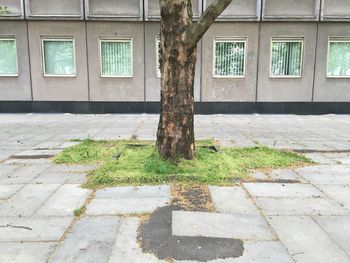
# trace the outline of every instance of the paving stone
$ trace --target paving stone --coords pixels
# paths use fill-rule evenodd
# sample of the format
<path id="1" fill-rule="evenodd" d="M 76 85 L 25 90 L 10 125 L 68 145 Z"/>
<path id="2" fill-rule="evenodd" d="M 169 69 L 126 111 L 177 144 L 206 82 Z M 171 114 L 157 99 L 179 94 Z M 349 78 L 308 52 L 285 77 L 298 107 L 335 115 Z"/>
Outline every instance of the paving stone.
<path id="1" fill-rule="evenodd" d="M 17 184 L 19 185 L 0 185 L 0 199 L 6 199 L 10 197 L 10 196 L 14 194 L 20 189 L 25 186 L 23 185 Z"/>
<path id="2" fill-rule="evenodd" d="M 252 172 L 248 175 L 252 177 L 256 180 L 270 180 L 271 178 L 265 173 L 258 171 L 254 171 Z"/>
<path id="3" fill-rule="evenodd" d="M 350 221 L 350 216 L 315 216 L 314 219 L 327 234 L 350 256 Z"/>
<path id="4" fill-rule="evenodd" d="M 54 249 L 56 243 L 52 242 L 45 243 L 43 242 L 28 243 L 18 242 L 2 242 L 0 248 L 0 262 L 9 263 L 46 263 L 47 259 Z"/>
<path id="5" fill-rule="evenodd" d="M 14 158 L 48 158 L 52 157 L 56 155 L 62 151 L 61 149 L 49 149 L 47 150 L 27 150 L 13 155 Z"/>
<path id="6" fill-rule="evenodd" d="M 49 185 L 27 185 L 19 191 L 9 199 L 5 203 L 0 206 L 0 217 L 8 217 L 25 216 L 29 216 L 33 214 L 49 197 L 60 185 L 54 184 Z"/>
<path id="7" fill-rule="evenodd" d="M 71 218 L 52 218 L 45 217 L 41 218 L 0 218 L 0 242 L 13 242 L 17 241 L 38 242 L 47 242 L 58 241 L 63 235 L 66 230 L 69 226 L 72 220 Z"/>
<path id="8" fill-rule="evenodd" d="M 116 241 L 113 247 L 111 255 L 108 263 L 118 263 L 123 258 L 123 262 L 132 263 L 148 263 L 167 262 L 162 260 L 157 259 L 154 255 L 150 254 L 144 254 L 141 249 L 137 241 L 137 230 L 140 220 L 134 217 L 129 217 L 131 218 L 126 218 L 122 220 L 121 224 Z"/>
<path id="9" fill-rule="evenodd" d="M 86 174 L 82 173 L 68 173 L 48 172 L 44 172 L 38 176 L 31 181 L 32 184 L 79 184 L 83 183 L 86 179 Z"/>
<path id="10" fill-rule="evenodd" d="M 28 183 L 34 178 L 51 166 L 51 164 L 28 164 L 30 165 L 26 165 L 3 178 L 0 178 L 0 183 L 3 184 L 24 184 Z"/>
<path id="11" fill-rule="evenodd" d="M 274 234 L 263 217 L 259 215 L 228 214 L 197 212 L 173 211 L 172 218 L 173 216 L 172 228 L 173 235 L 184 236 L 197 236 L 223 238 L 231 238 L 247 240 L 271 240 L 275 238 Z"/>
<path id="12" fill-rule="evenodd" d="M 164 206 L 168 202 L 169 198 L 163 197 L 157 198 L 114 198 L 116 199 L 108 198 L 96 198 L 91 201 L 87 208 L 87 215 L 122 215 L 151 213 L 153 211 L 158 207 Z"/>
<path id="13" fill-rule="evenodd" d="M 335 164 L 337 163 L 333 160 L 329 158 L 325 155 L 321 153 L 308 153 L 304 154 L 306 157 L 319 164 Z"/>
<path id="14" fill-rule="evenodd" d="M 268 183 L 245 183 L 243 184 L 251 196 L 258 197 L 318 197 L 325 196 L 321 192 L 312 185 L 304 184 L 290 184 Z"/>
<path id="15" fill-rule="evenodd" d="M 53 165 L 53 166 L 46 170 L 46 172 L 50 172 L 65 173 L 73 173 L 71 172 L 78 173 L 84 173 L 89 171 L 94 170 L 97 168 L 97 165 Z"/>
<path id="16" fill-rule="evenodd" d="M 333 262 L 342 263 L 349 263 L 350 259 L 342 249 L 334 242 L 330 238 L 319 226 L 318 224 L 309 217 L 278 216 L 274 217 L 269 217 L 268 220 L 282 242 L 285 245 L 289 252 L 298 263 L 312 263 L 310 262 L 325 263 Z"/>
<path id="17" fill-rule="evenodd" d="M 350 173 L 348 174 L 312 174 L 302 175 L 306 180 L 313 184 L 350 184 Z"/>
<path id="18" fill-rule="evenodd" d="M 247 214 L 258 215 L 259 212 L 252 202 L 248 197 L 244 189 L 240 187 L 219 187 L 209 186 L 210 192 L 216 211 L 221 213 L 232 214 L 238 213 L 236 214 Z"/>
<path id="19" fill-rule="evenodd" d="M 59 247 L 49 262 L 62 263 L 62 262 L 69 263 L 103 263 L 108 262 L 112 249 L 114 243 L 116 239 L 117 233 L 121 223 L 117 217 L 84 217 L 74 224 L 71 232 Z"/>
<path id="20" fill-rule="evenodd" d="M 74 210 L 83 206 L 86 200 L 92 191 L 82 188 L 78 185 L 63 185 L 44 203 L 36 213 L 36 215 L 41 216 L 74 216 Z"/>
<path id="21" fill-rule="evenodd" d="M 22 167 L 22 165 L 10 165 L 0 164 L 0 178 L 5 176 L 9 174 Z"/>
<path id="22" fill-rule="evenodd" d="M 265 215 L 329 215 L 350 214 L 350 210 L 346 209 L 333 200 L 328 198 L 256 198 L 255 201 L 256 205 L 260 208 Z"/>
<path id="23" fill-rule="evenodd" d="M 275 169 L 277 170 L 273 170 L 269 175 L 272 180 L 291 180 L 304 181 L 294 170 L 290 169 Z"/>
<path id="24" fill-rule="evenodd" d="M 51 164 L 51 159 L 45 158 L 39 158 L 37 159 L 9 159 L 3 162 L 4 164 L 17 165 L 23 164 L 24 165 L 41 164 Z"/>
<path id="25" fill-rule="evenodd" d="M 326 195 L 335 200 L 346 207 L 348 209 L 350 209 L 350 185 L 317 185 L 317 187 L 323 191 L 325 195 Z"/>
<path id="26" fill-rule="evenodd" d="M 350 165 L 342 165 L 337 164 L 333 165 L 324 165 L 312 166 L 308 166 L 301 168 L 296 169 L 296 172 L 303 176 L 305 175 L 312 174 L 340 174 L 344 173 L 346 174 L 350 172 Z"/>
<path id="27" fill-rule="evenodd" d="M 117 187 L 107 188 L 100 190 L 99 189 L 96 193 L 96 198 L 136 198 L 159 197 L 169 197 L 170 195 L 170 186 L 168 185 L 162 185 L 160 186 L 143 186 L 135 187 L 137 186 Z"/>
<path id="28" fill-rule="evenodd" d="M 263 263 L 294 263 L 294 261 L 285 248 L 280 242 L 276 241 L 245 241 L 244 244 L 244 251 L 242 256 L 238 258 L 216 259 L 218 260 L 207 261 L 210 263 L 250 263 L 254 262 Z M 175 259 L 174 263 L 195 263 L 195 261 L 176 261 Z"/>
<path id="29" fill-rule="evenodd" d="M 59 146 L 63 144 L 63 141 L 46 141 L 44 142 L 39 144 L 34 147 L 34 150 L 40 150 L 51 149 L 55 149 L 59 148 Z"/>

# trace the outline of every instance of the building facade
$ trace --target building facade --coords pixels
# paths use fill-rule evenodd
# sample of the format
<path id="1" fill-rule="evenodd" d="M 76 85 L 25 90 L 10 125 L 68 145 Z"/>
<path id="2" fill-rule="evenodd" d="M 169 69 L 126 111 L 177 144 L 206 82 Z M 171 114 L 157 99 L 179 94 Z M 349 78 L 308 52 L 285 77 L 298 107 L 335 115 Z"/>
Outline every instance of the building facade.
<path id="1" fill-rule="evenodd" d="M 157 112 L 159 108 L 160 78 L 158 58 L 158 50 L 160 25 L 159 0 L 0 0 L 0 6 L 6 7 L 0 15 L 0 112 L 79 112 L 84 113 L 131 112 Z M 196 109 L 198 113 L 350 113 L 350 0 L 234 0 L 208 31 L 198 45 L 198 60 L 196 69 L 195 88 Z M 213 0 L 192 0 L 195 20 Z"/>

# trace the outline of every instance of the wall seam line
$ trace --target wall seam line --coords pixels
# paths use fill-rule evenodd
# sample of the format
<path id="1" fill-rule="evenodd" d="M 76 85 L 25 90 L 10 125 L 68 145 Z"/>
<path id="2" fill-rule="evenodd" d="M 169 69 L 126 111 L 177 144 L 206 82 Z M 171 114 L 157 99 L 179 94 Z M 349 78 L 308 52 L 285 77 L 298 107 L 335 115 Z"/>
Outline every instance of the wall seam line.
<path id="1" fill-rule="evenodd" d="M 314 61 L 313 78 L 312 89 L 312 93 L 311 102 L 314 102 L 315 85 L 316 75 L 317 58 L 318 41 L 319 29 L 319 22 L 317 22 L 316 29 L 316 37 L 315 46 Z"/>

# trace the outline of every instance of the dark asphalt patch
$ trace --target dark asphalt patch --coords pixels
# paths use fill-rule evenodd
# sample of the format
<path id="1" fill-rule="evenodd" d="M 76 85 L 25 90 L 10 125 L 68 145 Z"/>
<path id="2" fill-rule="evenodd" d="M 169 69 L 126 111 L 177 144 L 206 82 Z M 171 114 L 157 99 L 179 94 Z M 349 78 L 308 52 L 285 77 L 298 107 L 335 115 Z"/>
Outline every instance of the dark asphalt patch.
<path id="1" fill-rule="evenodd" d="M 186 210 L 197 211 L 212 211 L 208 203 L 211 199 L 207 191 L 200 191 L 201 187 L 193 186 L 187 189 L 177 188 L 178 191 L 171 205 L 159 208 L 152 213 L 149 219 L 142 222 L 138 229 L 138 241 L 144 253 L 151 253 L 155 255 L 160 259 L 191 260 L 205 262 L 210 260 L 230 258 L 236 258 L 242 256 L 244 250 L 243 241 L 236 239 L 220 238 L 172 236 L 172 211 Z"/>

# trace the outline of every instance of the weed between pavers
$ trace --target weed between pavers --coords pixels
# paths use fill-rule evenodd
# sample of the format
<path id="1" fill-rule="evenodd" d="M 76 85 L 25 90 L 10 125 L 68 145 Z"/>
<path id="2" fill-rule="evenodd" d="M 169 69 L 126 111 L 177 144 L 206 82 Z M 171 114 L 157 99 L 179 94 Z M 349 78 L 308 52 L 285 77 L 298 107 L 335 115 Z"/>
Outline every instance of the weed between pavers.
<path id="1" fill-rule="evenodd" d="M 213 150 L 214 140 L 197 141 L 196 156 L 194 160 L 180 160 L 177 165 L 161 158 L 155 148 L 155 143 L 148 141 L 123 140 L 113 141 L 95 141 L 89 140 L 83 140 L 80 144 L 67 149 L 55 157 L 54 162 L 62 164 L 97 164 L 99 168 L 89 173 L 88 181 L 83 185 L 88 188 L 95 189 L 112 186 L 127 185 L 142 185 L 147 184 L 152 185 L 163 184 L 172 182 L 204 184 L 213 185 L 233 185 L 237 181 L 249 179 L 249 171 L 259 169 L 268 169 L 298 167 L 304 166 L 313 163 L 303 155 L 292 152 L 275 150 L 265 147 L 239 148 L 226 148 L 222 147 L 219 152 Z M 118 156 L 116 159 L 116 152 Z"/>

